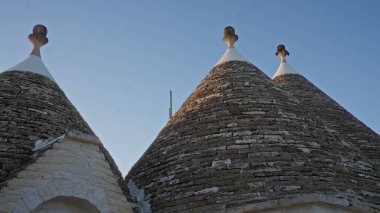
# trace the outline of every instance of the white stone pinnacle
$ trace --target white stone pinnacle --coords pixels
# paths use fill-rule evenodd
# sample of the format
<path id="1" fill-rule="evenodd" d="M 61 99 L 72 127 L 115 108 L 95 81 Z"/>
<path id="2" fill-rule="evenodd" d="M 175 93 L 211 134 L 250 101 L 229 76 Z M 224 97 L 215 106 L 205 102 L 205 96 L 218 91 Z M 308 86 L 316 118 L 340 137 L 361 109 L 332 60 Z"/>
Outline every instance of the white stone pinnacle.
<path id="1" fill-rule="evenodd" d="M 55 82 L 54 78 L 51 75 L 41 59 L 40 48 L 47 43 L 48 43 L 48 40 L 46 36 L 47 34 L 47 30 L 45 26 L 41 25 L 36 25 L 33 29 L 33 33 L 28 36 L 29 41 L 31 42 L 33 47 L 32 51 L 29 56 L 18 64 L 4 71 L 24 71 L 31 72 L 46 76 Z"/>
<path id="2" fill-rule="evenodd" d="M 248 63 L 248 60 L 237 51 L 236 48 L 232 47 L 233 48 L 227 48 L 227 49 L 223 55 L 219 60 L 216 65 L 220 64 L 224 62 L 231 61 L 247 61 Z"/>
<path id="3" fill-rule="evenodd" d="M 238 40 L 238 36 L 235 33 L 235 31 L 233 27 L 232 27 L 229 26 L 224 29 L 224 35 L 223 39 L 227 46 L 227 49 L 223 55 L 218 61 L 215 66 L 224 62 L 231 61 L 244 61 L 249 62 L 246 58 L 239 53 L 234 46 L 234 43 Z"/>
<path id="4" fill-rule="evenodd" d="M 286 55 L 289 55 L 289 52 L 285 49 L 285 45 L 281 44 L 277 46 L 277 49 L 276 56 L 280 58 L 280 64 L 275 74 L 272 78 L 273 79 L 279 76 L 287 74 L 298 74 L 298 72 L 292 67 L 287 63 L 286 58 L 285 60 Z"/>
<path id="5" fill-rule="evenodd" d="M 285 58 L 281 58 L 281 61 L 279 66 L 275 74 L 272 78 L 273 79 L 278 76 L 288 74 L 299 74 L 293 67 L 289 65 L 287 61 L 286 62 Z"/>
<path id="6" fill-rule="evenodd" d="M 27 58 L 18 64 L 4 71 L 26 71 L 35 73 L 46 76 L 55 82 L 54 78 L 52 76 L 44 64 L 41 58 L 41 57 L 31 54 L 27 57 Z"/>

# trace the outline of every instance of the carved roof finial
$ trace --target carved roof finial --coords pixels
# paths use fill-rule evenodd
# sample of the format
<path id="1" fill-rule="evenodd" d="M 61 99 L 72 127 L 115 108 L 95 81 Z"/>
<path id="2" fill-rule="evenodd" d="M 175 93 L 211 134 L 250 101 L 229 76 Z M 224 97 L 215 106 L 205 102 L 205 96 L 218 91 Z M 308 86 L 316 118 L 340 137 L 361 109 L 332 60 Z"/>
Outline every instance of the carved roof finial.
<path id="1" fill-rule="evenodd" d="M 26 71 L 35 73 L 46 76 L 47 77 L 54 81 L 56 81 L 54 79 L 49 72 L 43 62 L 41 58 L 40 48 L 44 45 L 48 43 L 48 38 L 46 37 L 47 33 L 47 29 L 45 26 L 41 25 L 35 25 L 33 28 L 33 32 L 27 36 L 30 42 L 31 42 L 33 47 L 32 51 L 28 57 L 24 60 L 12 67 L 6 70 L 7 71 Z"/>
<path id="2" fill-rule="evenodd" d="M 285 57 L 290 54 L 289 53 L 286 49 L 285 46 L 286 45 L 280 44 L 277 47 L 277 52 L 274 54 L 282 60 L 280 61 L 282 61 L 286 62 Z"/>
<path id="3" fill-rule="evenodd" d="M 285 45 L 281 44 L 280 43 L 277 47 L 277 51 L 275 54 L 276 56 L 280 58 L 280 64 L 275 74 L 272 78 L 273 79 L 277 77 L 278 76 L 288 74 L 298 74 L 298 73 L 293 67 L 289 65 L 285 59 L 286 56 L 290 53 L 286 50 Z"/>
<path id="4" fill-rule="evenodd" d="M 28 37 L 29 41 L 31 42 L 33 46 L 33 51 L 32 49 L 31 55 L 33 55 L 41 57 L 40 50 L 40 48 L 44 45 L 48 43 L 47 32 L 47 28 L 43 25 L 38 24 L 33 27 L 33 31 Z"/>
<path id="5" fill-rule="evenodd" d="M 223 39 L 226 44 L 227 44 L 228 48 L 232 48 L 234 47 L 234 43 L 238 40 L 238 36 L 235 33 L 235 31 L 233 27 L 229 26 L 228 26 L 226 27 L 225 27 L 224 31 L 224 35 Z"/>
<path id="6" fill-rule="evenodd" d="M 241 55 L 234 47 L 234 43 L 238 40 L 238 36 L 235 33 L 234 27 L 228 26 L 224 28 L 224 34 L 223 39 L 224 41 L 227 45 L 227 49 L 223 55 L 219 60 L 216 65 L 217 65 L 224 62 L 231 61 L 244 61 L 249 62 L 246 58 Z"/>

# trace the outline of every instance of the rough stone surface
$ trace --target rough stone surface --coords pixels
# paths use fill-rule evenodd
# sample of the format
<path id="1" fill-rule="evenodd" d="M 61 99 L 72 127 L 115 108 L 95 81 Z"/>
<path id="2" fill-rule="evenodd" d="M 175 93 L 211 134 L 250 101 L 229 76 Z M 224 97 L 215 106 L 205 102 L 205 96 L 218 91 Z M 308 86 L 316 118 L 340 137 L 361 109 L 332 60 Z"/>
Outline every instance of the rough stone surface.
<path id="1" fill-rule="evenodd" d="M 337 103 L 304 77 L 298 74 L 286 74 L 274 78 L 274 80 L 279 87 L 289 92 L 296 97 L 305 108 L 316 116 L 320 117 L 341 134 L 347 140 L 359 147 L 361 152 L 366 156 L 377 163 L 379 169 L 380 165 L 380 136 Z"/>
<path id="2" fill-rule="evenodd" d="M 38 153 L 33 153 L 34 143 L 38 140 L 52 139 L 69 132 L 76 131 L 91 135 L 95 135 L 90 128 L 56 83 L 44 76 L 35 73 L 16 71 L 7 71 L 0 74 L 0 189 L 7 185 L 7 180 L 16 177 L 18 172 L 22 171 L 26 166 L 34 162 L 44 152 Z M 102 144 L 98 147 L 103 154 L 113 174 L 117 179 L 120 187 L 123 191 L 129 201 L 134 202 L 130 196 L 125 182 L 112 157 Z"/>
<path id="3" fill-rule="evenodd" d="M 93 134 L 91 129 L 67 98 L 58 85 L 46 77 L 38 74 L 27 72 L 10 71 L 8 72 L 0 73 L 0 182 L 4 182 L 8 177 L 10 172 L 19 170 L 27 161 L 31 160 L 32 150 L 34 147 L 34 142 L 39 139 L 43 139 L 54 138 L 74 129 L 89 134 Z"/>
<path id="4" fill-rule="evenodd" d="M 230 61 L 214 67 L 163 129 L 144 154 L 134 166 L 126 177 L 126 181 L 132 180 L 145 192 L 145 201 L 151 204 L 152 212 L 229 212 L 247 206 L 275 202 L 279 199 L 289 198 L 316 193 L 343 198 L 352 206 L 361 204 L 371 211 L 379 210 L 380 199 L 375 195 L 364 191 L 375 193 L 379 190 L 379 178 L 370 160 L 361 157 L 359 148 L 343 139 L 337 132 L 322 121 L 305 110 L 296 98 L 278 87 L 264 73 L 254 66 L 245 62 Z"/>

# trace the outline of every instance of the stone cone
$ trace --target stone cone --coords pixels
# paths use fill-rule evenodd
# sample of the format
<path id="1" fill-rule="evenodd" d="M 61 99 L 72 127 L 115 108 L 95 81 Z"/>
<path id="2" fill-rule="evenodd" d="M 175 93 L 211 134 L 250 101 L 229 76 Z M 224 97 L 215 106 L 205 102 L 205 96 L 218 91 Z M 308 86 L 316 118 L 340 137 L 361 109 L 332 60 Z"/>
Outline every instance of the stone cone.
<path id="1" fill-rule="evenodd" d="M 305 110 L 311 112 L 316 116 L 321 118 L 342 135 L 347 140 L 354 144 L 369 158 L 378 164 L 378 168 L 380 169 L 380 136 L 350 113 L 312 83 L 303 76 L 299 74 L 287 74 L 278 76 L 273 79 L 277 86 L 289 92 L 299 100 L 301 105 L 305 107 Z"/>
<path id="2" fill-rule="evenodd" d="M 47 77 L 36 73 L 19 71 L 7 71 L 0 74 L 0 163 L 1 165 L 0 182 L 5 181 L 11 172 L 15 172 L 32 159 L 33 149 L 37 140 L 52 139 L 70 131 L 79 131 L 86 134 L 95 135 L 89 126 L 65 95 L 56 83 Z"/>
<path id="3" fill-rule="evenodd" d="M 139 200 L 149 204 L 153 212 L 205 212 L 214 211 L 218 212 L 261 211 L 268 203 L 274 208 L 282 204 L 281 199 L 292 199 L 300 202 L 309 196 L 324 195 L 344 197 L 350 204 L 360 202 L 373 204 L 372 200 L 357 201 L 357 197 L 365 191 L 372 192 L 376 187 L 376 180 L 358 175 L 363 173 L 368 177 L 373 177 L 371 164 L 366 163 L 357 147 L 343 140 L 336 131 L 317 118 L 313 117 L 300 106 L 299 101 L 288 93 L 278 87 L 260 70 L 250 63 L 237 61 L 228 61 L 213 68 L 160 133 L 126 177 L 126 182 L 133 181 L 144 193 L 144 197 Z M 357 184 L 352 183 L 353 178 Z"/>

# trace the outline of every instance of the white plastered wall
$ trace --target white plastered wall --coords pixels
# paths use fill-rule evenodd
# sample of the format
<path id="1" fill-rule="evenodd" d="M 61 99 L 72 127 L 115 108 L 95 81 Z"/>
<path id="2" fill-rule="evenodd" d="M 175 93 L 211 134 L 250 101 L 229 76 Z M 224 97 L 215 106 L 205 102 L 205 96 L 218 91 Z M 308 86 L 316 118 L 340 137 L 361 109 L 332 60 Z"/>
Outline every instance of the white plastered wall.
<path id="1" fill-rule="evenodd" d="M 86 200 L 94 206 L 102 213 L 109 212 L 132 212 L 132 204 L 127 201 L 103 154 L 99 148 L 100 142 L 98 138 L 87 135 L 74 135 L 68 134 L 52 145 L 52 148 L 47 150 L 33 163 L 29 165 L 14 178 L 7 182 L 7 186 L 2 189 L 0 193 L 0 212 L 32 212 L 45 203 L 55 198 L 64 197 L 72 197 Z"/>
<path id="2" fill-rule="evenodd" d="M 309 194 L 301 194 L 297 196 L 289 198 L 285 198 L 281 199 L 238 206 L 238 207 L 226 209 L 225 212 L 232 213 L 298 213 L 374 213 L 378 211 L 365 204 L 358 200 L 350 200 L 346 199 L 344 194 L 328 195 L 321 194 L 317 193 L 313 193 Z"/>

